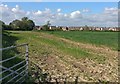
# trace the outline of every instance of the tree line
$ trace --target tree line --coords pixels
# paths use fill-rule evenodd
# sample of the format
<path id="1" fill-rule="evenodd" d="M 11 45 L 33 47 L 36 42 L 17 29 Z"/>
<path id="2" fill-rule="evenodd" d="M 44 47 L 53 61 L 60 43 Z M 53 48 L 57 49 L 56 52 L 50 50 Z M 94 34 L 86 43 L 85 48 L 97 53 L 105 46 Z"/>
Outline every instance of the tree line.
<path id="1" fill-rule="evenodd" d="M 16 19 L 17 20 L 14 20 L 7 25 L 8 24 L 6 24 L 2 21 L 0 21 L 0 25 L 2 26 L 2 30 L 23 30 L 24 31 L 33 30 L 35 26 L 35 23 L 31 20 L 27 18 L 29 17 L 24 17 L 20 20 Z"/>

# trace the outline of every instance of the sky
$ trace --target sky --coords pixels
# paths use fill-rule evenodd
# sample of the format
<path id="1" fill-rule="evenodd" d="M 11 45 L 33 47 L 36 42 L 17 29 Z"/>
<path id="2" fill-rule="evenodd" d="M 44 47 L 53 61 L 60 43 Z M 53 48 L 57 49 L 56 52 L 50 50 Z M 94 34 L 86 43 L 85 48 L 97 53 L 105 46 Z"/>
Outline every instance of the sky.
<path id="1" fill-rule="evenodd" d="M 0 0 L 2 2 L 119 2 L 119 0 Z"/>
<path id="2" fill-rule="evenodd" d="M 36 25 L 41 25 L 45 24 L 48 20 L 51 22 L 51 25 L 62 26 L 82 26 L 86 25 L 91 26 L 102 26 L 113 27 L 118 26 L 118 3 L 116 2 L 5 2 L 0 4 L 0 14 L 2 15 L 2 19 L 1 17 L 0 20 L 4 21 L 7 25 L 8 24 L 14 20 L 16 19 L 20 19 L 25 16 L 34 21 Z"/>

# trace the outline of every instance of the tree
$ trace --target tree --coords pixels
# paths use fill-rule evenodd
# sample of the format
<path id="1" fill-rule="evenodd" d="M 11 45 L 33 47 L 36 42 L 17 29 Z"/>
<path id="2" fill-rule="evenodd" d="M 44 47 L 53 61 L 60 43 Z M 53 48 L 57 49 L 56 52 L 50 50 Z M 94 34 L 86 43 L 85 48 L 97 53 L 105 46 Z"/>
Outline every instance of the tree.
<path id="1" fill-rule="evenodd" d="M 32 20 L 28 20 L 27 23 L 27 24 L 29 28 L 28 30 L 33 30 L 34 26 L 35 28 L 35 24 Z"/>
<path id="2" fill-rule="evenodd" d="M 46 25 L 49 27 L 51 25 L 50 20 L 49 22 L 48 20 Z"/>
<path id="3" fill-rule="evenodd" d="M 35 28 L 35 23 L 31 20 L 26 17 L 24 17 L 20 20 L 16 20 L 12 21 L 9 25 L 11 26 L 13 30 L 33 30 L 34 26 Z"/>
<path id="4" fill-rule="evenodd" d="M 49 30 L 50 24 L 51 26 L 50 21 L 47 21 L 45 25 L 43 25 L 43 30 Z"/>
<path id="5" fill-rule="evenodd" d="M 22 25 L 21 29 L 24 30 L 29 30 L 28 19 L 27 17 L 23 17 L 21 20 L 23 25 Z"/>
<path id="6" fill-rule="evenodd" d="M 49 29 L 48 25 L 43 25 L 43 30 L 49 30 Z"/>
<path id="7" fill-rule="evenodd" d="M 35 23 L 31 20 L 26 17 L 23 17 L 22 20 L 22 22 L 24 26 L 22 27 L 24 31 L 25 30 L 33 30 L 34 26 L 35 28 Z"/>
<path id="8" fill-rule="evenodd" d="M 21 28 L 21 23 L 20 25 L 21 21 L 19 20 L 14 20 L 9 24 L 13 30 L 20 30 Z"/>
<path id="9" fill-rule="evenodd" d="M 12 30 L 11 26 L 5 24 L 4 26 L 3 24 L 3 28 L 5 29 L 2 30 Z"/>
<path id="10" fill-rule="evenodd" d="M 5 23 L 4 22 L 0 20 L 0 25 L 4 25 Z"/>
<path id="11" fill-rule="evenodd" d="M 24 21 L 28 21 L 28 17 L 24 17 L 20 20 Z"/>
<path id="12" fill-rule="evenodd" d="M 4 30 L 11 30 L 11 27 L 10 26 L 5 24 L 4 22 L 0 20 L 0 25 L 3 31 Z"/>
<path id="13" fill-rule="evenodd" d="M 4 28 L 5 23 L 4 22 L 0 20 L 0 25 L 3 30 Z"/>
<path id="14" fill-rule="evenodd" d="M 89 28 L 86 24 L 85 26 L 85 30 L 89 30 Z"/>

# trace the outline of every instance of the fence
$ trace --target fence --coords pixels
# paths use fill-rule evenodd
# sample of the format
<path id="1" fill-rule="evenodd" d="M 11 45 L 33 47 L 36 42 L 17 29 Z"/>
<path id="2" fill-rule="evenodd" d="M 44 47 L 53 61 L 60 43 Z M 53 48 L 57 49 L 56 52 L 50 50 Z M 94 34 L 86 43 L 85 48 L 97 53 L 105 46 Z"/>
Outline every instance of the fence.
<path id="1" fill-rule="evenodd" d="M 1 79 L 0 77 L 0 82 L 7 84 L 12 82 L 13 83 L 18 83 L 16 84 L 24 82 L 26 77 L 28 76 L 28 44 L 21 44 L 23 45 L 13 46 L 9 47 L 0 49 L 0 51 L 10 54 L 9 53 L 4 51 L 8 51 L 13 49 L 13 50 L 12 52 L 19 47 L 24 47 L 25 49 L 25 53 L 21 54 L 22 53 L 16 54 L 13 56 L 5 56 L 8 57 L 7 58 L 0 60 L 0 69 L 3 71 L 0 71 Z M 2 58 L 6 57 L 3 55 L 2 54 Z M 19 61 L 17 61 L 18 59 L 19 57 Z M 22 56 L 24 57 L 21 57 Z M 10 66 L 11 65 L 13 66 Z"/>

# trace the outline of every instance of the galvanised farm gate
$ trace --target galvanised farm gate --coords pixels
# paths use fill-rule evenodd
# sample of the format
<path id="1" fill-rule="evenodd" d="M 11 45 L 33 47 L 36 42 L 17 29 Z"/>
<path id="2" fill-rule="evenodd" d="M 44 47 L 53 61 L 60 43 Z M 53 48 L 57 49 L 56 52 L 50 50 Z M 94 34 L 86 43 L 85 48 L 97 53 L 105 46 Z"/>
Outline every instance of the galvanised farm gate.
<path id="1" fill-rule="evenodd" d="M 1 69 L 0 74 L 0 82 L 5 84 L 12 83 L 18 83 L 16 84 L 24 82 L 28 76 L 28 44 L 21 44 L 23 45 L 13 46 L 9 47 L 0 49 L 0 50 L 2 53 L 2 59 L 0 61 L 0 71 Z M 10 50 L 12 50 L 11 54 L 15 49 L 19 48 L 20 47 L 24 47 L 25 49 L 24 53 L 15 54 L 14 56 L 10 56 L 10 57 L 8 56 L 4 56 L 6 55 L 10 55 Z"/>
<path id="2" fill-rule="evenodd" d="M 19 84 L 23 83 L 23 84 L 31 82 L 33 83 L 42 84 L 49 84 L 54 83 L 58 84 L 58 83 L 62 82 L 62 84 L 70 84 L 68 83 L 67 83 L 67 79 L 71 77 L 53 77 L 48 74 L 50 73 L 47 73 L 43 72 L 41 68 L 35 63 L 29 60 L 28 59 L 28 44 L 21 44 L 23 45 L 13 46 L 9 47 L 0 49 L 0 50 L 3 54 L 2 55 L 2 59 L 0 59 L 0 83 L 5 84 Z M 71 78 L 75 78 L 74 79 L 73 83 L 76 84 L 78 84 L 78 76 L 75 76 Z M 31 81 L 27 79 L 32 78 L 32 81 Z M 17 52 L 19 51 L 19 49 L 21 49 L 20 51 L 23 51 L 21 52 Z M 14 53 L 15 52 L 16 52 L 18 53 Z M 12 52 L 13 54 L 11 55 Z"/>

